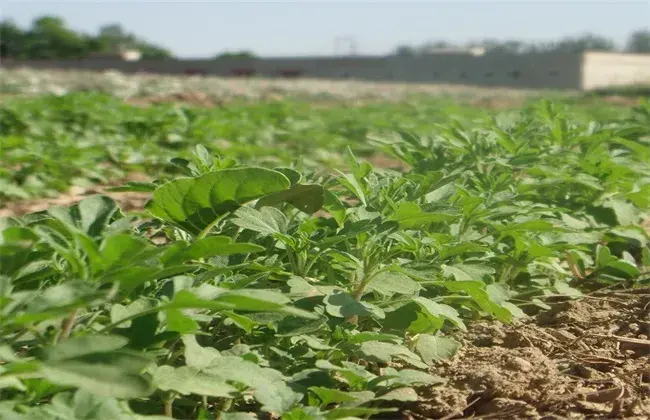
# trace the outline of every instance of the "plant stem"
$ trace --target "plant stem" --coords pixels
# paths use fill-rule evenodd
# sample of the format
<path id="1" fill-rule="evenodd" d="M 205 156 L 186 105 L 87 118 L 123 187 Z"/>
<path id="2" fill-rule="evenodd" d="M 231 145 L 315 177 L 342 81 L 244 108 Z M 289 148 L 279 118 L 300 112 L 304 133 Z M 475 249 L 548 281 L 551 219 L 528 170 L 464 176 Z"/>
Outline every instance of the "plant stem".
<path id="1" fill-rule="evenodd" d="M 365 290 L 372 280 L 378 275 L 382 273 L 391 270 L 388 268 L 378 270 L 364 278 L 359 285 L 359 286 L 354 292 L 353 296 L 355 300 L 360 301 L 361 297 L 362 297 Z"/>
<path id="2" fill-rule="evenodd" d="M 74 326 L 74 323 L 79 309 L 74 309 L 67 318 L 63 321 L 62 328 L 61 332 L 59 336 L 59 340 L 65 340 L 69 337 Z"/>
<path id="3" fill-rule="evenodd" d="M 164 404 L 164 415 L 168 417 L 173 418 L 173 397 L 169 395 L 169 398 L 165 399 Z"/>
<path id="4" fill-rule="evenodd" d="M 355 301 L 360 301 L 368 284 L 378 275 L 384 272 L 389 270 L 389 268 L 384 268 L 386 269 L 379 270 L 365 277 L 360 283 L 358 287 L 354 292 L 353 297 Z M 347 321 L 356 326 L 358 322 L 358 315 L 353 315 L 348 317 Z"/>
<path id="5" fill-rule="evenodd" d="M 219 216 L 209 224 L 197 235 L 196 240 L 199 240 L 205 238 L 209 233 L 219 222 L 225 218 L 228 213 L 226 213 Z"/>
<path id="6" fill-rule="evenodd" d="M 502 283 L 502 284 L 510 282 L 509 281 L 511 272 L 513 267 L 512 264 L 507 264 L 503 269 L 499 278 L 498 283 Z"/>

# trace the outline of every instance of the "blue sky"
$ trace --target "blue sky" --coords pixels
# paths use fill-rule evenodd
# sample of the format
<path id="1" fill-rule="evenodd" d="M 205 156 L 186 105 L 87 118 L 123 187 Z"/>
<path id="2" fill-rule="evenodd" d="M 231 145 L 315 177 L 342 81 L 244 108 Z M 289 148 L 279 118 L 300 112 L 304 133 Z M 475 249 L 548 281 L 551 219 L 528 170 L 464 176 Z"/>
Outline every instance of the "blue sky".
<path id="1" fill-rule="evenodd" d="M 325 55 L 335 53 L 335 37 L 355 36 L 358 54 L 382 54 L 390 52 L 399 44 L 419 45 L 427 41 L 444 39 L 457 42 L 464 42 L 486 38 L 536 40 L 550 40 L 565 36 L 591 32 L 607 36 L 622 45 L 631 31 L 650 27 L 650 2 L 646 1 L 519 1 L 501 2 L 476 0 L 471 2 L 451 1 L 388 2 L 380 1 L 339 1 L 319 2 L 306 0 L 293 2 L 249 1 L 226 2 L 218 1 L 100 1 L 94 0 L 55 1 L 4 0 L 1 8 L 2 18 L 13 18 L 20 26 L 27 26 L 33 18 L 45 14 L 62 16 L 72 28 L 91 33 L 106 23 L 119 23 L 144 38 L 169 48 L 180 57 L 206 57 L 227 50 L 247 49 L 264 56 Z M 344 47 L 340 43 L 337 51 L 342 52 Z"/>

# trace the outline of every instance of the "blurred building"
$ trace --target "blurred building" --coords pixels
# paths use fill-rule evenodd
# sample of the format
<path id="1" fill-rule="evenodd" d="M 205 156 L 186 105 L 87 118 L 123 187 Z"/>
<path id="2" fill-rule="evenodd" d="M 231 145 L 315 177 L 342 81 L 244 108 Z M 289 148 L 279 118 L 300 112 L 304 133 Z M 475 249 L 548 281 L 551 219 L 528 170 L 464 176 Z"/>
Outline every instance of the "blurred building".
<path id="1" fill-rule="evenodd" d="M 4 60 L 1 66 L 7 68 L 25 67 L 53 69 L 117 70 L 126 73 L 148 73 L 232 77 L 352 79 L 365 81 L 469 85 L 491 87 L 586 90 L 614 86 L 639 85 L 650 85 L 650 54 L 632 54 L 595 52 L 573 53 L 535 53 L 525 54 L 487 53 L 481 48 L 465 50 L 447 49 L 443 48 L 417 55 L 401 54 L 386 56 L 360 56 L 259 58 L 251 57 L 234 57 L 194 60 L 142 59 L 138 51 L 124 50 L 117 56 L 97 56 L 75 60 Z"/>

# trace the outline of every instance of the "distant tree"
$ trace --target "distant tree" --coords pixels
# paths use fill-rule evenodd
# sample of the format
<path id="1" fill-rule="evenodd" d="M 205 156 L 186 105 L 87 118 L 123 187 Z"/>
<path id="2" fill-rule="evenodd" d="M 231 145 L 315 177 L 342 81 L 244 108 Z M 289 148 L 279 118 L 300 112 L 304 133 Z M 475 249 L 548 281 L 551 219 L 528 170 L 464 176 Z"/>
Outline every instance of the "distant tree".
<path id="1" fill-rule="evenodd" d="M 165 48 L 152 44 L 140 39 L 133 34 L 128 32 L 119 24 L 110 24 L 102 26 L 99 30 L 98 34 L 93 40 L 96 47 L 93 51 L 108 54 L 117 54 L 123 51 L 132 49 L 139 50 L 143 58 L 168 58 L 172 57 L 172 53 Z"/>
<path id="2" fill-rule="evenodd" d="M 507 40 L 487 39 L 466 44 L 466 48 L 479 47 L 484 48 L 487 53 L 521 54 L 530 53 L 580 53 L 588 50 L 603 51 L 616 51 L 616 47 L 613 41 L 605 37 L 589 33 L 580 36 L 564 38 L 557 41 L 541 43 L 529 43 L 517 40 Z M 414 50 L 416 54 L 426 54 L 440 49 L 459 48 L 457 44 L 445 41 L 435 41 L 426 43 L 418 47 L 400 46 L 399 49 L 405 52 L 410 48 Z M 634 38 L 634 45 L 641 49 L 645 48 L 646 42 L 650 42 L 650 35 L 646 32 L 640 31 Z"/>
<path id="3" fill-rule="evenodd" d="M 421 54 L 426 54 L 436 50 L 453 48 L 457 48 L 457 46 L 450 42 L 443 40 L 437 40 L 439 41 L 429 42 L 423 44 L 417 48 L 417 52 Z"/>
<path id="4" fill-rule="evenodd" d="M 172 58 L 173 56 L 172 52 L 165 48 L 161 47 L 141 41 L 136 44 L 136 48 L 142 53 L 142 58 L 149 59 L 161 59 Z"/>
<path id="5" fill-rule="evenodd" d="M 110 24 L 100 27 L 98 34 L 95 38 L 100 49 L 100 52 L 116 54 L 125 49 L 131 49 L 135 47 L 136 41 L 134 36 L 128 33 L 118 24 Z"/>
<path id="6" fill-rule="evenodd" d="M 632 53 L 650 53 L 650 30 L 646 29 L 647 30 L 639 30 L 632 33 L 627 42 L 626 51 Z"/>
<path id="7" fill-rule="evenodd" d="M 122 50 L 133 49 L 139 49 L 143 58 L 163 58 L 172 57 L 172 53 L 167 49 L 150 43 L 139 38 L 123 29 L 120 24 L 112 24 L 101 27 L 95 36 L 79 33 L 67 27 L 66 23 L 62 18 L 54 16 L 43 16 L 34 20 L 29 29 L 23 30 L 12 21 L 8 20 L 0 20 L 0 57 L 5 58 L 40 59 L 57 59 L 80 58 L 85 57 L 92 53 L 109 54 L 119 54 Z"/>
<path id="8" fill-rule="evenodd" d="M 416 50 L 412 47 L 405 45 L 401 45 L 396 48 L 394 54 L 400 56 L 412 56 L 416 54 Z"/>
<path id="9" fill-rule="evenodd" d="M 515 54 L 519 54 L 525 51 L 526 46 L 523 42 L 514 40 L 502 41 L 491 39 L 486 39 L 479 43 L 473 44 L 469 46 L 474 47 L 483 47 L 487 53 Z"/>
<path id="10" fill-rule="evenodd" d="M 246 58 L 250 59 L 252 58 L 256 58 L 256 56 L 253 52 L 244 50 L 240 51 L 236 51 L 234 52 L 228 51 L 220 53 L 215 56 L 215 59 L 226 58 Z"/>
<path id="11" fill-rule="evenodd" d="M 0 58 L 15 57 L 21 57 L 24 53 L 25 34 L 23 30 L 10 20 L 4 20 L 0 22 Z"/>
<path id="12" fill-rule="evenodd" d="M 588 33 L 578 37 L 572 37 L 563 39 L 551 46 L 551 52 L 570 53 L 579 53 L 590 50 L 597 51 L 615 51 L 616 49 L 614 42 L 604 37 Z"/>
<path id="13" fill-rule="evenodd" d="M 25 44 L 28 56 L 32 58 L 46 59 L 53 58 L 75 58 L 85 56 L 88 52 L 88 45 L 86 37 L 66 27 L 66 23 L 62 18 L 53 16 L 44 16 L 34 20 L 30 29 L 25 36 Z"/>

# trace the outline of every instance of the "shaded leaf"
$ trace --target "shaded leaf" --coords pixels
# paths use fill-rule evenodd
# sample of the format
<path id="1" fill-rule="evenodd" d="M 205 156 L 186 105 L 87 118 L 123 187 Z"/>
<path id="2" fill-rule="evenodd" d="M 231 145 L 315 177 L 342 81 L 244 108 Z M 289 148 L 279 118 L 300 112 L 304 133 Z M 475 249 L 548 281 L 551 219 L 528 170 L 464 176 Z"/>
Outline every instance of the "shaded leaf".
<path id="1" fill-rule="evenodd" d="M 461 347 L 462 344 L 450 338 L 426 334 L 422 334 L 417 338 L 416 350 L 422 358 L 424 362 L 430 365 L 437 361 L 451 359 Z"/>
<path id="2" fill-rule="evenodd" d="M 248 168 L 234 168 L 206 173 L 196 178 L 180 178 L 162 185 L 154 191 L 152 200 L 147 204 L 146 209 L 154 216 L 168 222 L 176 224 L 193 233 L 197 233 L 206 227 L 222 214 L 236 209 L 247 202 L 274 193 L 288 189 L 291 182 L 281 173 L 267 169 L 247 167 Z"/>

